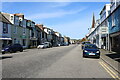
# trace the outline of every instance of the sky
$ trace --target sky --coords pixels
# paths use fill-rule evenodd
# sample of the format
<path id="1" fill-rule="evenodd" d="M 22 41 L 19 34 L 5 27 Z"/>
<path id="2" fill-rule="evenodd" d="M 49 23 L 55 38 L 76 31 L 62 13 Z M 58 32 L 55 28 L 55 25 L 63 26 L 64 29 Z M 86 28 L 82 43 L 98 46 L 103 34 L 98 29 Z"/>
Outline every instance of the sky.
<path id="1" fill-rule="evenodd" d="M 33 21 L 37 24 L 43 24 L 47 27 L 51 28 L 56 31 L 61 33 L 63 36 L 67 36 L 73 39 L 80 39 L 84 37 L 89 32 L 88 29 L 89 28 L 91 27 L 92 23 L 92 17 L 94 12 L 95 18 L 95 19 L 99 19 L 99 14 L 102 9 L 107 2 L 2 2 L 2 12 L 14 14 L 15 13 L 22 13 L 24 14 L 26 19 L 29 19 Z"/>

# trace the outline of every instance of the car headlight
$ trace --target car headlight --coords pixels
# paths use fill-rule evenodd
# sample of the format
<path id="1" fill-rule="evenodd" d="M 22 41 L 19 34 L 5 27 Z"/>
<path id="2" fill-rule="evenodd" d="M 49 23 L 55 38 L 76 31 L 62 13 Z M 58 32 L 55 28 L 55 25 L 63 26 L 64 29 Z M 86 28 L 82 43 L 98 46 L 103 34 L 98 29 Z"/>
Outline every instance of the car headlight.
<path id="1" fill-rule="evenodd" d="M 84 52 L 89 52 L 85 50 Z"/>
<path id="2" fill-rule="evenodd" d="M 99 51 L 95 52 L 97 53 L 101 52 Z"/>
<path id="3" fill-rule="evenodd" d="M 1 50 L 2 52 L 6 50 Z"/>

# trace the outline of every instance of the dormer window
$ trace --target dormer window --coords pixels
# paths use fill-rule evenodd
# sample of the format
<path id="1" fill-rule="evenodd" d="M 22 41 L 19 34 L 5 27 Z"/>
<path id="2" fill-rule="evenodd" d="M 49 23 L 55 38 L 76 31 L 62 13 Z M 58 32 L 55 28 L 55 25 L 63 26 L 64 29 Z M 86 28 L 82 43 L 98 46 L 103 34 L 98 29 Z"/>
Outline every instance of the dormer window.
<path id="1" fill-rule="evenodd" d="M 13 20 L 13 16 L 11 16 L 11 22 Z"/>

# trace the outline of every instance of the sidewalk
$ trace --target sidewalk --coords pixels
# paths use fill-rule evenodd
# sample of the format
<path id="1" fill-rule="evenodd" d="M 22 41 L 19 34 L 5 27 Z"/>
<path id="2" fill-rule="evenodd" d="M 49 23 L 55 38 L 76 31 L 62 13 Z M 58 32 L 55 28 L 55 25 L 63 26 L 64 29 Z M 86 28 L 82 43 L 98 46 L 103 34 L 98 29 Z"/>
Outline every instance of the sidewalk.
<path id="1" fill-rule="evenodd" d="M 120 73 L 120 53 L 111 52 L 103 49 L 99 50 L 101 51 L 101 59 L 105 62 L 111 67 L 119 73 Z"/>

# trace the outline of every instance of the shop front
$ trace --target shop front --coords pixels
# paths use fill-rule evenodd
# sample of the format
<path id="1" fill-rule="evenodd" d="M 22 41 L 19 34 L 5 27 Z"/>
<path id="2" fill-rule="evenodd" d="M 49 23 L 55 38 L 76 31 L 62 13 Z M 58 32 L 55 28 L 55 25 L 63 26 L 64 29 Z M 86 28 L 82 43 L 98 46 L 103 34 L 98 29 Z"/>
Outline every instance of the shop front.
<path id="1" fill-rule="evenodd" d="M 37 40 L 39 39 L 35 38 L 30 38 L 30 41 L 29 48 L 33 48 L 37 47 Z"/>
<path id="2" fill-rule="evenodd" d="M 4 37 L 0 38 L 0 53 L 2 49 L 3 48 L 8 45 L 11 44 L 12 44 L 12 39 L 7 37 L 5 37 L 7 38 Z"/>
<path id="3" fill-rule="evenodd" d="M 111 51 L 118 52 L 120 52 L 120 32 L 116 32 L 118 33 L 110 34 L 110 38 L 111 44 L 110 42 L 111 46 Z"/>

